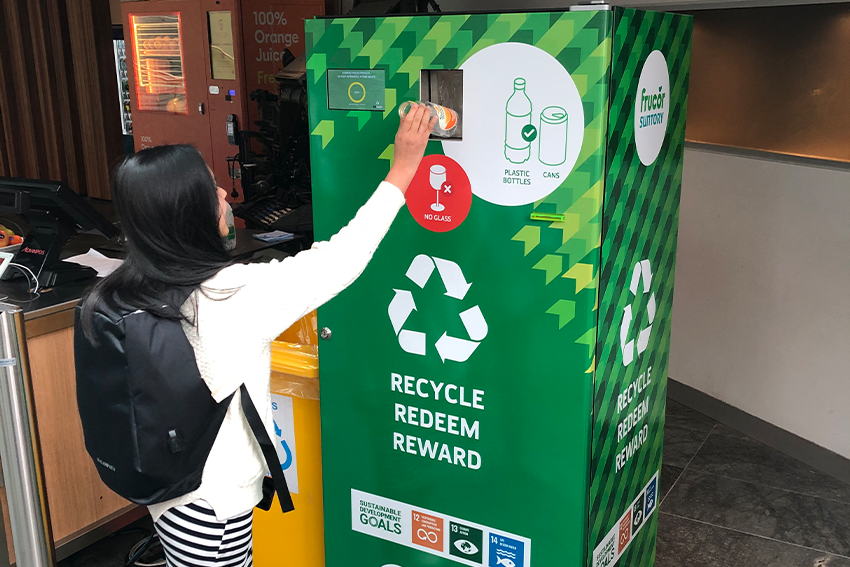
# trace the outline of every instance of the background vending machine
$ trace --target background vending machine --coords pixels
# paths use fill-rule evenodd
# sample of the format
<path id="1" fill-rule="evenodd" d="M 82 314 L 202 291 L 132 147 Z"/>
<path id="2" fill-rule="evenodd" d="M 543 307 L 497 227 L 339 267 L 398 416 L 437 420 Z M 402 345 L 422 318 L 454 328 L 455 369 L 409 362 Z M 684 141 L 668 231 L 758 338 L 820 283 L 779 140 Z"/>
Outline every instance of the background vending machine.
<path id="1" fill-rule="evenodd" d="M 249 153 L 249 144 L 240 145 L 241 131 L 257 130 L 254 122 L 261 118 L 251 92 L 261 89 L 277 95 L 276 75 L 291 59 L 304 53 L 304 20 L 324 13 L 324 3 L 313 0 L 290 0 L 286 2 L 250 0 L 152 0 L 145 2 L 122 2 L 122 14 L 126 41 L 128 94 L 133 120 L 130 124 L 137 150 L 164 144 L 188 143 L 199 149 L 213 169 L 220 184 L 231 193 L 231 200 L 244 200 L 240 164 L 253 161 Z"/>
<path id="2" fill-rule="evenodd" d="M 241 0 L 244 44 L 246 84 L 249 93 L 258 89 L 269 91 L 276 94 L 279 88 L 275 77 L 285 65 L 287 57 L 284 51 L 288 50 L 294 58 L 303 55 L 305 51 L 304 21 L 325 14 L 324 0 Z M 257 105 L 248 105 L 249 118 L 252 123 L 260 118 Z"/>
<path id="3" fill-rule="evenodd" d="M 320 348 L 326 559 L 327 567 L 432 566 L 514 567 L 651 566 L 654 557 L 691 33 L 690 17 L 596 5 L 560 12 L 320 19 L 307 22 L 307 61 L 316 237 L 325 240 L 346 224 L 389 171 L 400 102 L 422 98 L 458 109 L 462 126 L 454 139 L 434 139 L 406 196 L 406 204 L 361 279 L 319 311 L 318 327 L 330 330 Z"/>
<path id="4" fill-rule="evenodd" d="M 137 150 L 164 144 L 188 143 L 196 147 L 211 166 L 219 183 L 226 189 L 235 191 L 231 198 L 241 199 L 240 186 L 236 181 L 231 187 L 227 158 L 238 153 L 235 136 L 242 124 L 246 124 L 247 106 L 242 65 L 241 16 L 235 0 L 159 0 L 144 2 L 123 2 L 122 7 L 131 94 L 134 142 Z"/>

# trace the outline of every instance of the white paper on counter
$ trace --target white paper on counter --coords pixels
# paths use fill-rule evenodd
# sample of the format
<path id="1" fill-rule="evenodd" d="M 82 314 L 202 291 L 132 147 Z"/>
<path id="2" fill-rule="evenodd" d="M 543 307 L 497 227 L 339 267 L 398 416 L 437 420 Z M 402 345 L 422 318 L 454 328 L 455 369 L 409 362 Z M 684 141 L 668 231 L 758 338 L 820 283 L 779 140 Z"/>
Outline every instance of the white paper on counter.
<path id="1" fill-rule="evenodd" d="M 110 274 L 122 264 L 123 260 L 109 258 L 91 248 L 87 253 L 67 258 L 65 261 L 71 262 L 90 267 L 96 270 L 99 277 L 105 277 Z"/>

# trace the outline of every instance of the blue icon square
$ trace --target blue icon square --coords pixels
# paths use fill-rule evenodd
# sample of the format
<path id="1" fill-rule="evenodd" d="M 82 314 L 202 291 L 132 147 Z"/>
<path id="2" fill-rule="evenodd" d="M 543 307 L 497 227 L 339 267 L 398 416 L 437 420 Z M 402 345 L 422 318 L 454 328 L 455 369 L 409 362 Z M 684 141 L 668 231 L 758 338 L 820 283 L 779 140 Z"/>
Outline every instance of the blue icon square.
<path id="1" fill-rule="evenodd" d="M 492 533 L 489 534 L 489 567 L 524 567 L 525 550 L 524 549 L 524 542 L 516 540 L 512 538 Z"/>
<path id="2" fill-rule="evenodd" d="M 657 478 L 654 478 L 649 484 L 646 489 L 646 496 L 645 511 L 644 516 L 646 517 L 650 516 L 656 507 L 657 491 Z"/>
<path id="3" fill-rule="evenodd" d="M 236 96 L 236 90 L 231 89 L 231 90 L 228 91 L 228 94 L 231 96 Z"/>

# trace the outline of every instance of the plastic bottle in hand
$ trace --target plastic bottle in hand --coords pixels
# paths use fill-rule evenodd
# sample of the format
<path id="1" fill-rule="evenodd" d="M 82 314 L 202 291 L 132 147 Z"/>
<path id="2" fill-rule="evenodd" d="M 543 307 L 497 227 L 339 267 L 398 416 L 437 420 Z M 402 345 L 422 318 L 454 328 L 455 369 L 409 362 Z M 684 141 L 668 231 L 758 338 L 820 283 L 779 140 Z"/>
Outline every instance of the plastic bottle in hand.
<path id="1" fill-rule="evenodd" d="M 437 121 L 432 131 L 433 135 L 447 138 L 452 136 L 457 128 L 459 120 L 457 112 L 450 108 L 429 102 L 417 101 L 416 104 L 428 106 L 432 117 L 437 116 Z M 403 118 L 407 115 L 414 103 L 410 101 L 402 103 L 399 107 L 399 115 Z"/>

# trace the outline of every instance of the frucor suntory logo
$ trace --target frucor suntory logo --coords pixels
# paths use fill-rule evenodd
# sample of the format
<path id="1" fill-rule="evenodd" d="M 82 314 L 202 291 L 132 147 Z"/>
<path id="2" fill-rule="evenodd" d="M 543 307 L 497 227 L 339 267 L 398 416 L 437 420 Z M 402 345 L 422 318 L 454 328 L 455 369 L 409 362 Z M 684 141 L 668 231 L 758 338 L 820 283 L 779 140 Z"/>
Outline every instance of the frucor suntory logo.
<path id="1" fill-rule="evenodd" d="M 635 300 L 639 297 L 637 293 L 639 283 L 643 281 L 643 294 L 650 294 L 646 305 L 648 325 L 638 333 L 636 348 L 635 340 L 629 338 L 634 317 L 632 304 L 628 305 L 624 308 L 623 318 L 620 329 L 620 343 L 624 367 L 629 365 L 635 360 L 635 350 L 639 356 L 646 350 L 652 330 L 652 325 L 656 312 L 656 300 L 654 292 L 651 293 L 652 273 L 649 259 L 636 263 L 633 269 L 630 291 Z"/>
<path id="2" fill-rule="evenodd" d="M 639 80 L 635 100 L 634 126 L 636 147 L 638 155 L 642 164 L 648 166 L 655 162 L 659 154 L 665 138 L 670 108 L 670 79 L 666 59 L 660 51 L 656 50 L 649 55 L 644 64 Z"/>
<path id="3" fill-rule="evenodd" d="M 446 290 L 445 296 L 459 300 L 463 300 L 472 284 L 467 282 L 459 266 L 451 261 L 420 254 L 415 257 L 406 273 L 407 277 L 420 288 L 424 288 L 435 268 L 438 270 Z M 480 343 L 487 335 L 488 327 L 480 308 L 476 305 L 460 313 L 460 317 L 466 330 L 470 340 L 452 337 L 445 332 L 434 344 L 443 362 L 450 360 L 464 363 L 472 354 Z M 425 356 L 427 339 L 425 333 L 402 328 L 416 306 L 413 295 L 409 290 L 394 289 L 395 294 L 389 306 L 388 311 L 395 333 L 403 350 L 409 353 Z"/>

